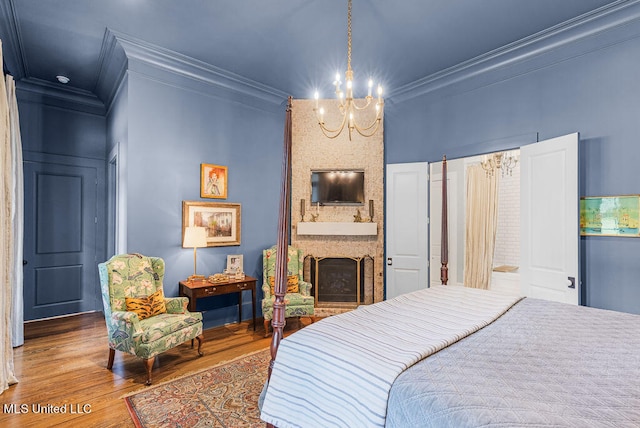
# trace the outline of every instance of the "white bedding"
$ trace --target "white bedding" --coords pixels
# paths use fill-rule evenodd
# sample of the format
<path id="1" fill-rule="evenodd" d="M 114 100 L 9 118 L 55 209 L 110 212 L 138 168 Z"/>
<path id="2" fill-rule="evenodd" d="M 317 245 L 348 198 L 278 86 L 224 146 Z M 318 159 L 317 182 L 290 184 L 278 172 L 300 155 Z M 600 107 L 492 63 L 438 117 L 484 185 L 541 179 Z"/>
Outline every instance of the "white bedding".
<path id="1" fill-rule="evenodd" d="M 363 427 L 384 426 L 389 392 L 395 378 L 407 368 L 426 357 L 480 329 L 495 320 L 521 299 L 499 293 L 454 286 L 439 286 L 404 295 L 373 305 L 361 307 L 357 310 L 325 319 L 293 334 L 281 342 L 261 412 L 261 419 L 280 428 L 295 427 Z"/>

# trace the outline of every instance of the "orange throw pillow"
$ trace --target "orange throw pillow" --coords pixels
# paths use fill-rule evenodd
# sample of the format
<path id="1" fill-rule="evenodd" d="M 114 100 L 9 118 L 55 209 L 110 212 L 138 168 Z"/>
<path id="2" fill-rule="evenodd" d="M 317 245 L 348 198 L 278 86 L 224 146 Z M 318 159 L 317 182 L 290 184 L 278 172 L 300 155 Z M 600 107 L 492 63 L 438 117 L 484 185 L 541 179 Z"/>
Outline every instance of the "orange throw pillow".
<path id="1" fill-rule="evenodd" d="M 141 320 L 160 314 L 166 313 L 166 307 L 162 290 L 159 290 L 146 297 L 125 297 L 126 309 L 128 311 L 135 312 Z"/>
<path id="2" fill-rule="evenodd" d="M 298 276 L 296 275 L 292 275 L 287 277 L 287 288 L 286 293 L 299 293 L 299 289 Z M 270 291 L 271 295 L 275 294 L 274 288 L 275 288 L 275 277 L 269 277 Z"/>

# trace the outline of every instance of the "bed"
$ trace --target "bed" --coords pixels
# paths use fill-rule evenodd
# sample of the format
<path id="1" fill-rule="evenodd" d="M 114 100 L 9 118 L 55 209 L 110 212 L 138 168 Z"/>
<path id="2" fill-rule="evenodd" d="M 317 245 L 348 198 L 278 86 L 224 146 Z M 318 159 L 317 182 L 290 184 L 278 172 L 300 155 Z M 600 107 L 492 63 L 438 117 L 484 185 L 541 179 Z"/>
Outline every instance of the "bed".
<path id="1" fill-rule="evenodd" d="M 421 291 L 323 320 L 289 336 L 281 342 L 262 410 L 262 419 L 278 427 L 379 426 L 399 427 L 554 426 L 585 426 L 640 427 L 640 316 L 527 298 L 513 301 L 499 293 L 453 286 L 441 286 Z M 486 320 L 484 311 L 488 306 L 495 307 L 491 312 Z"/>
<path id="2" fill-rule="evenodd" d="M 454 286 L 440 286 L 422 290 L 319 321 L 283 339 L 285 271 L 276 265 L 276 299 L 273 322 L 274 330 L 268 380 L 261 407 L 261 418 L 270 425 L 280 427 L 475 427 L 479 426 L 528 427 L 568 426 L 640 427 L 640 316 L 527 298 L 514 297 L 495 292 Z M 288 175 L 290 147 L 285 126 L 284 176 L 278 246 L 287 248 Z"/>

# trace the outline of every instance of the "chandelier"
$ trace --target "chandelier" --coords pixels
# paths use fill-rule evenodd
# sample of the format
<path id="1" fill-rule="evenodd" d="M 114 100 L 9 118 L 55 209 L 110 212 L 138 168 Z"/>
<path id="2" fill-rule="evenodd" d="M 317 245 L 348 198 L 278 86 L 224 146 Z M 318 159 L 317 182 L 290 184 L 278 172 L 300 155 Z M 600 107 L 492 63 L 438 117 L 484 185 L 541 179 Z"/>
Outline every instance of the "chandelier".
<path id="1" fill-rule="evenodd" d="M 481 167 L 485 170 L 487 177 L 493 176 L 496 170 L 501 170 L 502 178 L 506 175 L 511 176 L 514 168 L 518 161 L 517 156 L 510 152 L 499 152 L 488 155 L 484 155 L 481 162 Z"/>
<path id="2" fill-rule="evenodd" d="M 341 123 L 335 128 L 327 127 L 324 121 L 325 109 L 319 105 L 319 93 L 315 91 L 315 106 L 314 111 L 320 127 L 325 136 L 332 139 L 340 135 L 346 126 L 348 130 L 350 141 L 354 130 L 364 137 L 370 137 L 376 132 L 380 124 L 382 116 L 384 103 L 382 96 L 382 89 L 381 85 L 377 85 L 377 97 L 375 103 L 372 94 L 373 80 L 369 78 L 368 85 L 368 93 L 363 104 L 358 106 L 353 97 L 353 72 L 351 68 L 351 59 L 352 39 L 351 24 L 352 0 L 348 0 L 348 17 L 347 24 L 348 42 L 347 69 L 345 73 L 345 90 L 343 91 L 341 87 L 342 83 L 338 72 L 334 81 L 336 96 L 338 100 L 339 112 L 341 116 Z M 375 116 L 371 121 L 363 124 L 356 121 L 362 116 Z M 364 115 L 357 115 L 356 111 L 366 111 Z"/>

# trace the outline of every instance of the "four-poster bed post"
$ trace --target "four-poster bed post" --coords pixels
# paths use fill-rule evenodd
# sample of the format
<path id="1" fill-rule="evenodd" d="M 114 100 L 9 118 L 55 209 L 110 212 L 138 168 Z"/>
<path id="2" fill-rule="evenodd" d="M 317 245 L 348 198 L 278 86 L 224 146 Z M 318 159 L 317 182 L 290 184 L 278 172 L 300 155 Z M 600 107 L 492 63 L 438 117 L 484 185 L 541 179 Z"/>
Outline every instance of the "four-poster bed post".
<path id="1" fill-rule="evenodd" d="M 283 331 L 285 324 L 285 307 L 284 296 L 286 291 L 287 273 L 287 264 L 289 237 L 289 229 L 290 217 L 289 217 L 291 185 L 291 157 L 292 135 L 292 123 L 291 119 L 292 111 L 292 98 L 290 95 L 288 102 L 285 118 L 284 141 L 284 148 L 282 168 L 282 181 L 278 222 L 276 263 L 275 268 L 275 283 L 274 290 L 275 300 L 273 306 L 273 313 L 272 322 L 273 334 L 270 348 L 271 358 L 268 371 L 268 379 L 270 379 L 274 363 L 276 358 L 278 347 L 283 336 Z"/>
<path id="2" fill-rule="evenodd" d="M 446 286 L 448 282 L 448 225 L 447 202 L 447 165 L 446 156 L 444 154 L 442 164 L 442 199 L 441 244 L 441 283 Z"/>

